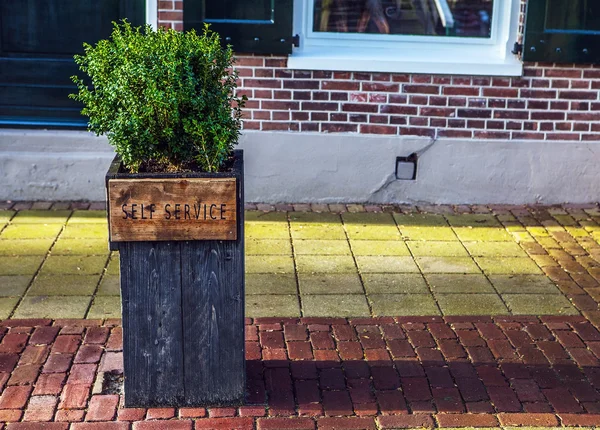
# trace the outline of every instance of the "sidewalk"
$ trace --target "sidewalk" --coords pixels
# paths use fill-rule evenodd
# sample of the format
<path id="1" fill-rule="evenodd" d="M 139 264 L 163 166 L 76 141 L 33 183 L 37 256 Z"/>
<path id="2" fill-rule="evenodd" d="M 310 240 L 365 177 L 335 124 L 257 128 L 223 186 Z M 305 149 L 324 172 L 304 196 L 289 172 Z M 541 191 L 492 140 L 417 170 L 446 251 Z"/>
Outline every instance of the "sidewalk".
<path id="1" fill-rule="evenodd" d="M 250 210 L 246 214 L 246 285 L 247 317 L 348 317 L 428 315 L 584 315 L 595 322 L 600 321 L 597 303 L 600 296 L 600 211 L 596 205 L 583 208 L 467 207 L 395 208 L 396 212 L 356 212 L 364 206 L 317 206 L 329 212 L 271 211 Z M 120 316 L 118 254 L 108 252 L 105 212 L 101 210 L 67 210 L 5 210 L 0 213 L 0 318 L 114 318 Z M 295 205 L 300 210 L 311 209 L 310 205 Z M 290 205 L 281 209 L 295 209 Z"/>
<path id="2" fill-rule="evenodd" d="M 0 429 L 44 429 L 376 429 L 454 427 L 600 427 L 600 283 L 600 211 L 597 205 L 570 207 L 386 207 L 350 205 L 249 205 L 246 214 L 247 310 L 246 341 L 248 396 L 246 405 L 238 408 L 122 409 L 122 346 L 119 310 L 118 255 L 108 253 L 105 214 L 98 204 L 0 204 L 0 344 Z"/>

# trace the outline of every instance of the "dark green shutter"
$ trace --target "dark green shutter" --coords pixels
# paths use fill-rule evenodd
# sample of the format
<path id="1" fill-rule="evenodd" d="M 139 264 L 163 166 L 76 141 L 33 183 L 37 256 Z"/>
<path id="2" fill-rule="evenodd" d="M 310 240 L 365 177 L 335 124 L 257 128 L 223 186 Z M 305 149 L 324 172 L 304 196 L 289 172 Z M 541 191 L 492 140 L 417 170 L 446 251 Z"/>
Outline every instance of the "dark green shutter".
<path id="1" fill-rule="evenodd" d="M 184 0 L 184 29 L 189 30 L 193 28 L 197 31 L 202 31 L 204 23 L 210 24 L 210 28 L 220 34 L 224 43 L 232 45 L 234 50 L 239 53 L 288 54 L 292 52 L 292 24 L 293 0 Z"/>
<path id="2" fill-rule="evenodd" d="M 531 61 L 565 63 L 600 63 L 600 0 L 528 0 L 523 57 L 523 61 Z"/>
<path id="3" fill-rule="evenodd" d="M 11 127 L 29 127 L 33 126 L 66 128 L 70 127 L 85 128 L 88 119 L 80 114 L 82 106 L 67 97 L 77 89 L 69 77 L 75 74 L 81 74 L 73 60 L 74 54 L 83 52 L 82 42 L 92 43 L 111 34 L 112 22 L 126 17 L 137 26 L 145 22 L 145 0 L 100 0 L 96 1 L 70 0 L 0 0 L 0 126 Z"/>

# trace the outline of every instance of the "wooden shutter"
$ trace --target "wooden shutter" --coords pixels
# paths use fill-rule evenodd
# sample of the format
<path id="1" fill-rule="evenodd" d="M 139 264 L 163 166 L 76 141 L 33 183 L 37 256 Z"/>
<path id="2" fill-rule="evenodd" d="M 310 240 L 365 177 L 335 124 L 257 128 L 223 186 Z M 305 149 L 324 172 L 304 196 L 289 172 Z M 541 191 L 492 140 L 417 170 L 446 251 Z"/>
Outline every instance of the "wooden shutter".
<path id="1" fill-rule="evenodd" d="M 523 56 L 523 61 L 533 61 L 563 63 L 600 63 L 600 0 L 528 0 Z"/>
<path id="2" fill-rule="evenodd" d="M 83 52 L 83 42 L 93 43 L 109 36 L 112 30 L 112 22 L 126 17 L 135 25 L 142 25 L 145 19 L 145 0 L 99 0 L 95 1 L 69 0 L 0 0 L 0 126 L 19 127 L 29 127 L 34 126 L 68 128 L 85 128 L 88 120 L 79 113 L 83 106 L 67 97 L 77 89 L 70 79 L 72 75 L 81 74 L 73 59 L 74 54 Z"/>
<path id="3" fill-rule="evenodd" d="M 189 30 L 193 28 L 198 32 L 202 31 L 205 22 L 210 24 L 211 29 L 219 33 L 224 44 L 231 44 L 237 53 L 286 54 L 291 53 L 293 44 L 292 29 L 293 0 L 184 0 L 184 29 Z"/>

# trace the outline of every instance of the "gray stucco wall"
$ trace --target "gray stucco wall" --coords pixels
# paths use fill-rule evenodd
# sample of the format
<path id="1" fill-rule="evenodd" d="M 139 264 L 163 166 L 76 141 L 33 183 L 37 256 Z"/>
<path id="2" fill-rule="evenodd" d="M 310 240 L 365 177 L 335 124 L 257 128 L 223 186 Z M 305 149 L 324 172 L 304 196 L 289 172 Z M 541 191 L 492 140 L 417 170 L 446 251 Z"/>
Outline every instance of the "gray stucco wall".
<path id="1" fill-rule="evenodd" d="M 600 201 L 600 142 L 488 141 L 478 140 L 442 139 L 433 142 L 429 139 L 364 135 L 269 132 L 244 132 L 239 145 L 245 152 L 247 201 L 274 202 L 299 202 L 456 203 L 505 203 L 515 204 L 538 203 L 583 203 Z M 112 150 L 105 140 L 84 132 L 0 130 L 0 200 L 104 200 L 103 177 L 113 156 Z M 419 157 L 417 180 L 413 181 L 395 180 L 395 158 L 427 148 Z"/>

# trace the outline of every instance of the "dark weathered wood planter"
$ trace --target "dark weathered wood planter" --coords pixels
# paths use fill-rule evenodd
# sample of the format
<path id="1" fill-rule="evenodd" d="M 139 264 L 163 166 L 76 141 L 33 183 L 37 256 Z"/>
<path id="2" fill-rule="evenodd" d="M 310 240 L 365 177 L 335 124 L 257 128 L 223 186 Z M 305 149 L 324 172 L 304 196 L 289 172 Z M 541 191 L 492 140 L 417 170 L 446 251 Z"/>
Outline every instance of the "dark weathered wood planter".
<path id="1" fill-rule="evenodd" d="M 125 391 L 125 406 L 130 407 L 217 405 L 242 404 L 245 392 L 244 308 L 244 257 L 243 152 L 235 150 L 233 171 L 224 173 L 144 174 L 123 173 L 119 159 L 115 158 L 106 176 L 110 247 L 120 252 Z"/>

